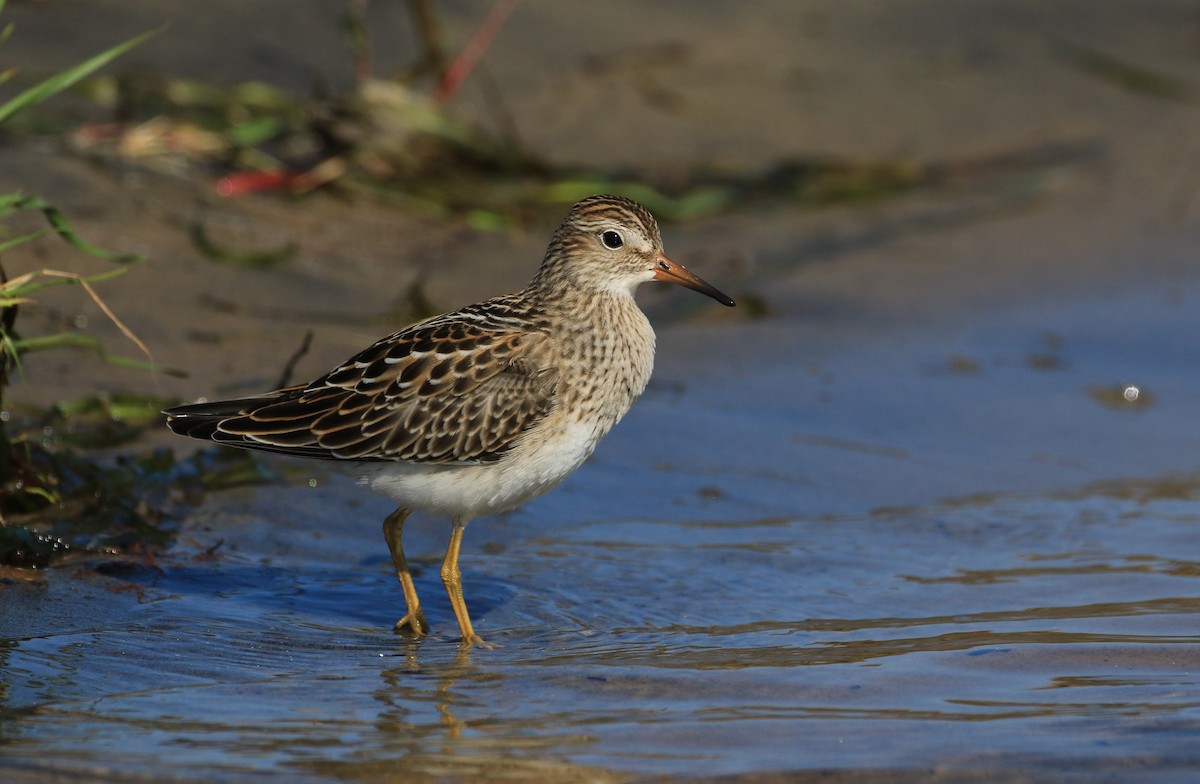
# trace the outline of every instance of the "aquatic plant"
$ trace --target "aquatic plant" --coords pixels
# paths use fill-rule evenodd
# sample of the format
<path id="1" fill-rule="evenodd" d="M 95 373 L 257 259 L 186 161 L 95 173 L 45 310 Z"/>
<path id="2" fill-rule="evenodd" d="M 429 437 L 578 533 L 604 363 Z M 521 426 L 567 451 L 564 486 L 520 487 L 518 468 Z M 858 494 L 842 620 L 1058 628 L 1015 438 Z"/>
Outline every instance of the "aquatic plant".
<path id="1" fill-rule="evenodd" d="M 1089 141 L 1044 144 L 943 161 L 905 159 L 855 159 L 819 154 L 801 154 L 754 169 L 736 170 L 701 164 L 664 171 L 647 166 L 618 169 L 551 163 L 522 145 L 496 85 L 477 77 L 493 116 L 488 128 L 465 120 L 452 105 L 464 82 L 498 38 L 519 0 L 498 1 L 457 54 L 448 57 L 432 2 L 408 0 L 419 43 L 414 65 L 388 78 L 375 73 L 371 30 L 364 12 L 369 0 L 349 0 L 343 22 L 355 80 L 348 89 L 310 97 L 296 96 L 269 84 L 249 83 L 226 88 L 164 75 L 108 75 L 90 80 L 84 87 L 94 101 L 120 107 L 120 122 L 85 123 L 71 135 L 76 147 L 96 156 L 114 156 L 149 167 L 209 169 L 218 195 L 231 198 L 262 190 L 301 194 L 324 188 L 346 197 L 400 202 L 406 210 L 437 216 L 457 216 L 479 229 L 506 229 L 600 191 L 626 196 L 643 203 L 664 221 L 682 221 L 770 203 L 814 207 L 882 201 L 918 190 L 993 184 L 997 191 L 1036 192 L 1042 170 L 1091 157 L 1095 146 Z M 290 257 L 291 248 L 249 253 L 215 246 L 200 226 L 190 232 L 198 251 L 217 261 L 266 266 Z M 654 51 L 661 62 L 678 63 L 688 56 L 687 46 Z M 635 50 L 621 53 L 622 62 L 648 56 Z M 605 60 L 588 64 L 595 71 L 616 67 Z M 660 94 L 646 97 L 673 111 Z"/>
<path id="2" fill-rule="evenodd" d="M 15 324 L 19 307 L 33 302 L 31 295 L 52 285 L 79 285 L 102 311 L 149 360 L 151 355 L 144 345 L 100 298 L 92 284 L 123 274 L 127 270 L 123 266 L 99 275 L 85 276 L 73 272 L 45 269 L 26 273 L 11 279 L 0 265 L 0 403 L 11 369 L 19 366 L 20 357 L 26 353 L 68 346 L 92 348 L 113 363 L 146 366 L 144 362 L 109 355 L 93 338 L 72 333 L 23 338 L 16 331 Z M 5 222 L 15 214 L 28 211 L 40 212 L 48 224 L 47 228 L 0 241 L 0 254 L 48 235 L 55 235 L 70 246 L 89 255 L 124 265 L 142 260 L 137 256 L 111 252 L 85 242 L 73 229 L 60 211 L 40 197 L 17 192 L 0 194 L 0 229 L 7 229 Z M 51 76 L 24 90 L 0 105 L 0 129 L 16 115 L 67 89 L 153 35 L 152 30 L 113 47 L 73 67 Z M 18 69 L 10 68 L 0 73 L 0 85 L 10 81 Z M 14 28 L 9 23 L 0 32 L 0 45 L 9 39 Z M 5 0 L 0 0 L 0 12 L 4 10 Z"/>
<path id="3" fill-rule="evenodd" d="M 0 240 L 0 254 L 52 235 L 74 249 L 119 265 L 110 271 L 90 276 L 49 268 L 27 272 L 10 278 L 0 264 L 0 412 L 0 522 L 0 563 L 28 564 L 65 548 L 60 538 L 7 524 L 9 516 L 50 508 L 78 513 L 80 505 L 105 505 L 111 510 L 127 481 L 120 481 L 129 471 L 111 472 L 23 436 L 11 437 L 4 395 L 15 371 L 19 373 L 24 356 L 38 352 L 69 347 L 90 349 L 112 364 L 149 368 L 156 367 L 146 346 L 128 329 L 101 298 L 94 285 L 122 274 L 140 257 L 112 252 L 87 243 L 76 233 L 59 210 L 39 196 L 13 192 L 0 195 L 0 229 L 8 235 L 11 219 L 22 212 L 40 213 L 47 224 L 46 228 Z M 97 339 L 73 331 L 25 337 L 17 328 L 19 309 L 34 303 L 34 295 L 50 286 L 77 285 L 142 353 L 145 360 L 110 354 Z M 21 112 L 71 87 L 154 34 L 150 32 L 121 43 L 75 66 L 43 80 L 0 104 L 0 129 Z M 0 84 L 9 82 L 17 71 L 13 67 L 0 73 Z M 0 45 L 12 35 L 11 23 L 0 30 Z M 76 514 L 78 520 L 95 519 Z"/>

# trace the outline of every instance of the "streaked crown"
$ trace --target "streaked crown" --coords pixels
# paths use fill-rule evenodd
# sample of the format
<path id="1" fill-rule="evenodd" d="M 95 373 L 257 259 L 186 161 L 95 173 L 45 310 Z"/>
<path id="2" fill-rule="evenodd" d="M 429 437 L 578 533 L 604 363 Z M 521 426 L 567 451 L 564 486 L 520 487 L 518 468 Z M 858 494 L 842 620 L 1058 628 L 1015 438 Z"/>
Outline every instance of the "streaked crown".
<path id="1" fill-rule="evenodd" d="M 565 282 L 569 285 L 631 291 L 639 284 L 652 279 L 656 260 L 663 251 L 661 237 L 656 220 L 645 208 L 630 199 L 609 195 L 597 195 L 582 200 L 572 208 L 552 237 L 537 277 L 545 283 Z"/>

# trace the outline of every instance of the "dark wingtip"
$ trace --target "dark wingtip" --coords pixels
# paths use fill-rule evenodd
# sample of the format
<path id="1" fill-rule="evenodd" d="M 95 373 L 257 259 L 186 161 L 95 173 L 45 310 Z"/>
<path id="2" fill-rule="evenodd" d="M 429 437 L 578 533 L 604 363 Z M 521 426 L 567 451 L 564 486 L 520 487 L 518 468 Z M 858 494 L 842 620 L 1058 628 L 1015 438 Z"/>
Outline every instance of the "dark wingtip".
<path id="1" fill-rule="evenodd" d="M 220 422 L 231 417 L 239 415 L 246 404 L 247 400 L 230 400 L 185 404 L 166 408 L 160 412 L 167 417 L 166 424 L 171 431 L 179 435 L 204 440 L 213 440 Z"/>

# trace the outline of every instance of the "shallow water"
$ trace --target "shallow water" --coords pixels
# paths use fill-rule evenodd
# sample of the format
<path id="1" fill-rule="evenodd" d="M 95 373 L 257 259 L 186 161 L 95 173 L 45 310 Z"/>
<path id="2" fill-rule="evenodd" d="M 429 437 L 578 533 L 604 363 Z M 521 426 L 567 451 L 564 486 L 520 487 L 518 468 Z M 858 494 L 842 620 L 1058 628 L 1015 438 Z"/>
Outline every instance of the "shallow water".
<path id="1" fill-rule="evenodd" d="M 581 779 L 859 769 L 882 780 L 933 767 L 1031 778 L 1075 774 L 1095 780 L 1137 770 L 1139 780 L 1185 780 L 1200 759 L 1195 742 L 1200 716 L 1200 506 L 1200 455 L 1191 439 L 1171 437 L 1197 404 L 1181 393 L 1196 371 L 1172 360 L 1195 346 L 1195 291 L 1170 287 L 976 317 L 974 331 L 920 332 L 840 346 L 822 358 L 818 396 L 788 362 L 753 377 L 712 377 L 692 361 L 752 338 L 760 326 L 667 332 L 660 380 L 589 464 L 562 489 L 516 512 L 469 527 L 463 558 L 467 598 L 480 633 L 498 647 L 461 652 L 436 571 L 447 528 L 441 520 L 415 520 L 405 538 L 435 634 L 418 642 L 389 632 L 402 603 L 378 529 L 387 507 L 343 477 L 312 474 L 281 460 L 285 484 L 216 495 L 197 513 L 161 567 L 101 576 L 88 569 L 57 569 L 43 588 L 9 587 L 0 610 L 4 766 L 15 772 L 95 770 L 228 780 L 285 772 L 295 780 L 426 777 Z M 1140 382 L 1157 402 L 1125 409 L 1090 394 L 1092 386 L 1114 379 Z M 1058 363 L 1020 361 L 1046 329 L 1060 334 Z M 1122 344 L 1079 341 L 1101 313 Z M 982 358 L 970 374 L 935 364 L 968 355 Z M 776 350 L 814 340 L 799 329 Z"/>
<path id="2" fill-rule="evenodd" d="M 126 773 L 171 770 L 197 779 L 268 772 L 356 778 L 368 771 L 467 773 L 501 777 L 506 769 L 573 775 L 568 764 L 647 774 L 703 775 L 830 767 L 1019 766 L 1050 772 L 1081 767 L 1098 773 L 1135 763 L 1162 774 L 1200 763 L 1194 742 L 1200 705 L 1196 580 L 1200 576 L 1195 481 L 1164 497 L 1146 486 L 1110 487 L 1060 497 L 992 498 L 846 518 L 583 521 L 540 532 L 530 525 L 507 528 L 504 552 L 468 554 L 466 588 L 481 631 L 499 647 L 460 654 L 450 638 L 453 618 L 437 591 L 433 563 L 419 575 L 436 635 L 416 643 L 386 631 L 398 610 L 398 593 L 380 558 L 354 568 L 310 562 L 281 566 L 228 556 L 216 565 L 174 563 L 158 574 L 127 575 L 132 601 L 97 624 L 79 623 L 29 636 L 10 633 L 5 655 L 5 762 L 76 770 L 91 763 Z M 55 579 L 51 602 L 79 601 Z M 493 532 L 478 531 L 482 546 L 500 549 Z"/>

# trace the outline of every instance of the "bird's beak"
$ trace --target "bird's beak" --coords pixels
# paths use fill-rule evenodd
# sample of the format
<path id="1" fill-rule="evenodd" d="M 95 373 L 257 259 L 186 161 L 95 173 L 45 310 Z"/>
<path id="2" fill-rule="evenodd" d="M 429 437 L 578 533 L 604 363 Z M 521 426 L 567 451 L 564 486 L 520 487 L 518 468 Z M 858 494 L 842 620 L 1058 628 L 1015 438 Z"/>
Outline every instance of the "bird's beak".
<path id="1" fill-rule="evenodd" d="M 654 271 L 654 280 L 675 283 L 707 295 L 724 305 L 732 307 L 736 304 L 731 298 L 689 271 L 685 267 L 670 260 L 664 254 L 658 254 Z"/>

